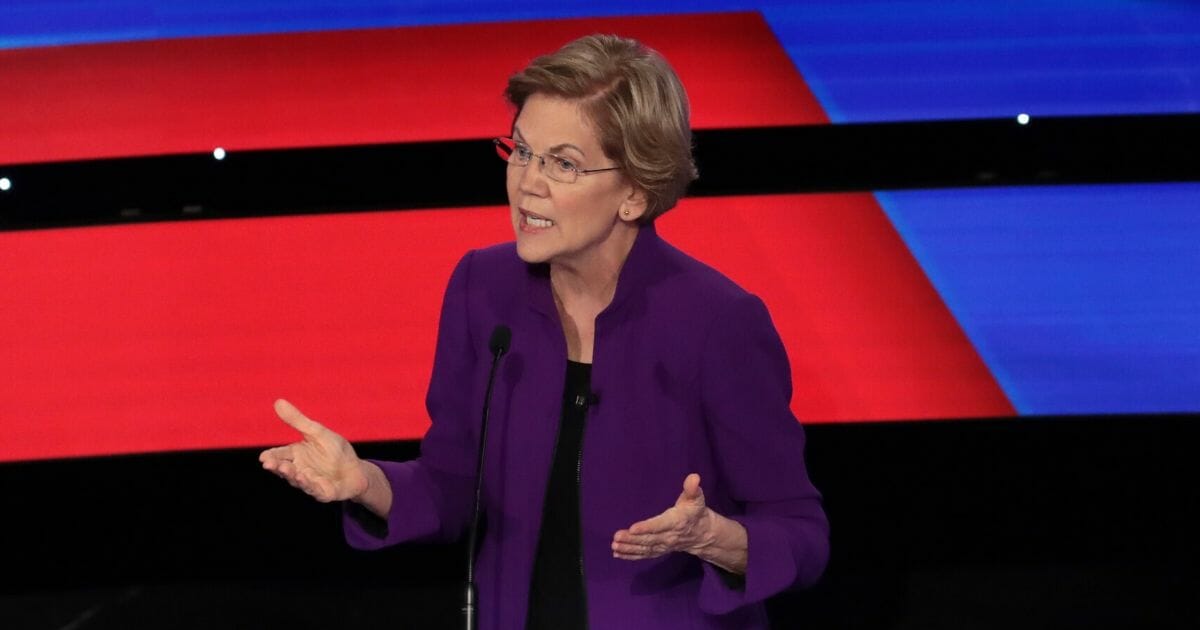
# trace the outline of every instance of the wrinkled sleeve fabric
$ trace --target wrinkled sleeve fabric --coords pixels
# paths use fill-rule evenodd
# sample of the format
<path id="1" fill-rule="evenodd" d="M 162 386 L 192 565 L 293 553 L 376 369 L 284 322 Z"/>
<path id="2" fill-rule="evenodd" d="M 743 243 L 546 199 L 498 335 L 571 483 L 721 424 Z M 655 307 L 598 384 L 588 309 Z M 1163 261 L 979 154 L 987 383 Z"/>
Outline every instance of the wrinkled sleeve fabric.
<path id="1" fill-rule="evenodd" d="M 707 426 L 720 476 L 720 490 L 735 506 L 731 513 L 721 514 L 744 525 L 748 536 L 748 561 L 743 583 L 732 581 L 714 566 L 705 562 L 699 600 L 702 611 L 721 615 L 748 604 L 756 603 L 789 588 L 811 585 L 819 578 L 829 558 L 828 525 L 819 493 L 810 482 L 804 461 L 805 433 L 790 410 L 791 380 L 787 355 L 763 302 L 748 293 L 733 301 L 716 317 L 708 333 L 698 378 Z"/>
<path id="2" fill-rule="evenodd" d="M 379 518 L 357 505 L 347 502 L 343 510 L 343 528 L 347 544 L 360 549 L 376 549 L 404 542 L 446 542 L 456 540 L 466 528 L 472 506 L 474 467 L 473 451 L 478 441 L 478 418 L 473 425 L 469 407 L 479 353 L 472 337 L 468 316 L 469 308 L 471 264 L 474 253 L 470 252 L 456 265 L 445 293 L 439 323 L 432 377 L 426 400 L 431 426 L 422 441 L 420 458 L 406 462 L 377 462 L 392 488 L 393 501 L 386 519 Z"/>

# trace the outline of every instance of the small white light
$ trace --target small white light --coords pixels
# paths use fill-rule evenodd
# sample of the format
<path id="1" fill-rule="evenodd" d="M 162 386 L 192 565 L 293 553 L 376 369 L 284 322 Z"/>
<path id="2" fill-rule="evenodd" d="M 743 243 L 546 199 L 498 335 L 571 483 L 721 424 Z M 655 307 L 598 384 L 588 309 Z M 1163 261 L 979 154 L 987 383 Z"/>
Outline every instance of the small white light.
<path id="1" fill-rule="evenodd" d="M 1019 125 L 1027 125 L 1030 121 L 1030 116 L 1026 113 L 1019 113 L 1016 119 Z"/>
<path id="2" fill-rule="evenodd" d="M 226 156 L 226 150 L 220 147 L 218 147 L 213 150 L 213 157 L 217 160 L 223 160 Z"/>
<path id="3" fill-rule="evenodd" d="M 12 187 L 12 183 L 10 179 L 6 177 L 0 177 L 0 191 L 9 191 Z"/>

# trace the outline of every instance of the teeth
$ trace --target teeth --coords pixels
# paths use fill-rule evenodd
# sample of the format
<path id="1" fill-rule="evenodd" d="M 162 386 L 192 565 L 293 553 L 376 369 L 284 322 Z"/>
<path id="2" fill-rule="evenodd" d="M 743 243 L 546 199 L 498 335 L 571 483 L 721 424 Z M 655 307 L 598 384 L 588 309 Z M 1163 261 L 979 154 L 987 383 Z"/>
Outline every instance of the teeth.
<path id="1" fill-rule="evenodd" d="M 528 225 L 537 228 L 547 228 L 554 225 L 553 221 L 547 219 L 539 218 L 527 215 L 525 219 Z"/>

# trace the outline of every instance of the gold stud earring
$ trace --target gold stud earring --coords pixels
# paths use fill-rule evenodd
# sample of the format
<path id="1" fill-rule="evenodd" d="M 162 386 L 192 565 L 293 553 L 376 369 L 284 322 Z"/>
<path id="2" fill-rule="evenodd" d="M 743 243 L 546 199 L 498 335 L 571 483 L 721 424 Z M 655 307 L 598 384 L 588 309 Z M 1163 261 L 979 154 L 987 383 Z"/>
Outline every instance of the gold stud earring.
<path id="1" fill-rule="evenodd" d="M 630 214 L 630 210 L 626 209 L 623 211 L 623 215 L 625 216 L 629 216 Z"/>

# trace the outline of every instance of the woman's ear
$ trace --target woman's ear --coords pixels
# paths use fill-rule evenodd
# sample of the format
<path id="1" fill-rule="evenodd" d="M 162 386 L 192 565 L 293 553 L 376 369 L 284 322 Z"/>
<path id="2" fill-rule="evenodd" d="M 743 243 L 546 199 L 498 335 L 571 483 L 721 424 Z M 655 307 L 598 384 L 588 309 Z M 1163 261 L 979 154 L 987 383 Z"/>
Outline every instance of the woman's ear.
<path id="1" fill-rule="evenodd" d="M 638 221 L 645 213 L 647 209 L 647 197 L 644 190 L 634 187 L 622 203 L 620 209 L 619 218 L 623 221 L 633 223 Z"/>

